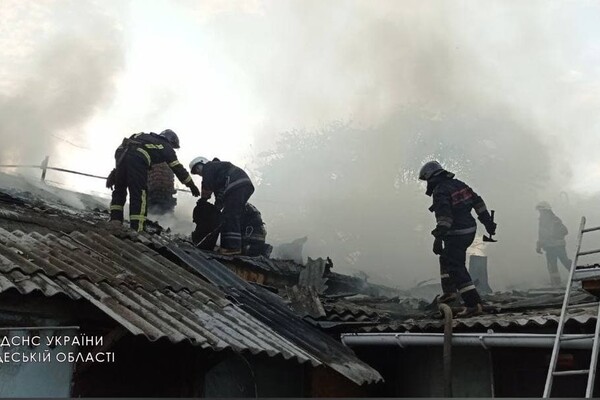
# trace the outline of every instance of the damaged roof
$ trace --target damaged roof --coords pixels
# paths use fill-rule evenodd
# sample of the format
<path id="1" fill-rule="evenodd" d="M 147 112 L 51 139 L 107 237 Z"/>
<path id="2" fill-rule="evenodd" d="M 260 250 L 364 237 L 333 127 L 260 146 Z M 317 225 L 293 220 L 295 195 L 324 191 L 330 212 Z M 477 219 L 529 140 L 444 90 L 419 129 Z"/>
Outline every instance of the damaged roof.
<path id="1" fill-rule="evenodd" d="M 223 255 L 215 253 L 212 257 L 218 260 L 232 262 L 241 265 L 250 267 L 262 272 L 283 275 L 298 275 L 304 268 L 304 266 L 291 260 L 270 259 L 263 256 L 252 257 L 239 255 L 231 256 Z"/>
<path id="2" fill-rule="evenodd" d="M 433 318 L 430 304 L 421 299 L 411 298 L 401 298 L 385 299 L 366 296 L 356 296 L 323 304 L 328 315 L 325 321 L 316 321 L 317 325 L 325 327 L 341 326 L 347 323 L 348 330 L 352 330 L 353 325 L 363 324 L 359 331 L 374 332 L 430 332 L 443 331 L 443 319 Z M 473 331 L 485 331 L 489 329 L 524 331 L 535 329 L 555 329 L 558 323 L 564 294 L 563 289 L 533 289 L 526 291 L 516 291 L 496 293 L 483 296 L 484 303 L 489 306 L 490 312 L 482 315 L 465 318 L 454 318 L 452 328 Z M 597 316 L 596 298 L 583 290 L 573 290 L 571 302 L 580 306 L 570 309 L 566 327 L 586 325 L 595 323 Z M 339 321 L 339 315 L 344 315 L 343 321 Z"/>
<path id="3" fill-rule="evenodd" d="M 317 354 L 319 359 L 336 371 L 356 382 L 362 381 L 373 382 L 377 381 L 380 374 L 361 362 L 357 362 L 348 357 L 348 349 L 339 342 L 319 331 L 315 331 L 313 327 L 299 317 L 283 302 L 282 298 L 262 288 L 245 281 L 213 259 L 212 254 L 208 254 L 198 250 L 186 243 L 170 243 L 167 247 L 171 252 L 187 265 L 197 271 L 210 282 L 224 289 L 236 302 L 241 308 L 280 334 L 296 343 L 300 343 L 303 348 L 309 350 L 311 354 Z"/>
<path id="4" fill-rule="evenodd" d="M 102 213 L 74 211 L 65 212 L 62 207 L 38 207 L 22 201 L 11 202 L 10 196 L 4 196 L 0 202 L 0 293 L 11 290 L 24 294 L 39 292 L 46 296 L 61 294 L 75 300 L 84 299 L 104 312 L 134 335 L 143 335 L 152 341 L 165 338 L 173 342 L 188 341 L 192 344 L 217 351 L 227 349 L 278 356 L 315 366 L 325 364 L 358 384 L 381 381 L 379 373 L 361 361 L 346 347 L 303 321 L 292 312 L 279 297 L 262 288 L 248 284 L 218 261 L 208 257 L 198 249 L 184 243 L 177 244 L 165 238 L 130 232 L 112 233 L 103 229 L 105 217 Z"/>

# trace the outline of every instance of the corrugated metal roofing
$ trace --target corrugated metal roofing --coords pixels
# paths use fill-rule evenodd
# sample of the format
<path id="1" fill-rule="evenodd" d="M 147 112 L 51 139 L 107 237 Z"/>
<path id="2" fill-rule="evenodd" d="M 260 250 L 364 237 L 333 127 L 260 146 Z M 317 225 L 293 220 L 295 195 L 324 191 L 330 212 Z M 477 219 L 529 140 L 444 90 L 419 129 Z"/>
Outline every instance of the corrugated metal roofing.
<path id="1" fill-rule="evenodd" d="M 233 262 L 239 265 L 251 267 L 259 270 L 263 272 L 285 275 L 298 275 L 305 267 L 290 260 L 282 260 L 270 259 L 263 256 L 254 257 L 242 256 L 228 256 L 210 252 L 205 253 L 210 255 L 210 257 L 219 260 Z"/>
<path id="2" fill-rule="evenodd" d="M 453 327 L 457 329 L 463 328 L 473 329 L 516 328 L 535 328 L 556 327 L 560 316 L 560 309 L 551 309 L 547 310 L 535 310 L 530 312 L 491 314 L 487 314 L 473 317 L 453 320 Z M 443 330 L 443 320 L 426 318 L 421 319 L 410 319 L 400 322 L 363 328 L 364 331 L 371 332 L 379 332 L 432 331 Z M 580 309 L 575 309 L 571 311 L 566 324 L 586 324 L 595 321 L 597 308 L 591 307 L 583 307 Z"/>
<path id="3" fill-rule="evenodd" d="M 187 259 L 188 270 L 169 260 L 157 251 L 180 255 L 183 250 L 164 237 L 135 234 L 129 231 L 108 232 L 97 228 L 102 227 L 101 215 L 92 215 L 87 221 L 84 212 L 63 213 L 61 209 L 36 209 L 29 204 L 0 204 L 0 228 L 0 292 L 15 290 L 23 294 L 38 292 L 48 296 L 62 294 L 77 300 L 86 299 L 135 335 L 143 335 L 152 341 L 165 338 L 175 342 L 188 341 L 195 345 L 216 350 L 228 349 L 278 356 L 315 366 L 325 364 L 359 384 L 381 380 L 379 373 L 361 361 L 347 348 L 302 320 L 292 312 L 278 296 L 244 281 L 219 262 L 204 256 L 192 246 L 185 247 L 185 252 L 196 260 L 190 263 Z M 196 269 L 198 257 L 203 260 L 203 274 Z M 202 276 L 211 276 L 210 283 L 205 281 Z M 16 225 L 23 229 L 3 229 Z M 217 287 L 226 288 L 226 293 Z"/>
<path id="4" fill-rule="evenodd" d="M 223 292 L 165 258 L 142 244 L 89 232 L 85 233 L 77 232 L 61 235 L 41 235 L 37 233 L 9 232 L 0 227 L 0 292 L 14 288 L 24 295 L 37 291 L 49 296 L 61 293 L 73 299 L 84 299 L 92 303 L 129 330 L 134 335 L 144 335 L 151 341 L 165 337 L 174 342 L 189 341 L 202 347 L 218 350 L 229 348 L 238 351 L 249 351 L 255 354 L 263 352 L 271 356 L 280 355 L 287 359 L 295 359 L 299 362 L 310 362 L 314 365 L 321 364 L 318 360 L 228 300 Z"/>
<path id="5" fill-rule="evenodd" d="M 516 291 L 491 294 L 484 296 L 484 302 L 497 310 L 494 312 L 467 318 L 457 318 L 452 321 L 455 329 L 483 329 L 506 328 L 520 330 L 524 328 L 553 328 L 557 326 L 564 297 L 564 289 L 534 289 L 527 291 Z M 363 329 L 372 332 L 429 331 L 443 330 L 443 320 L 433 319 L 422 314 L 422 317 L 415 317 L 396 322 L 370 327 Z M 597 317 L 597 306 L 592 305 L 596 300 L 594 296 L 580 289 L 574 288 L 571 297 L 571 304 L 579 304 L 579 307 L 570 309 L 567 324 L 576 324 L 583 325 L 595 321 Z"/>
<path id="6" fill-rule="evenodd" d="M 303 349 L 314 356 L 320 361 L 356 383 L 375 382 L 381 379 L 379 373 L 366 364 L 356 358 L 344 345 L 325 334 L 315 329 L 308 323 L 299 318 L 283 301 L 280 297 L 262 288 L 250 284 L 242 280 L 234 273 L 218 263 L 207 254 L 186 243 L 177 244 L 171 243 L 166 247 L 169 251 L 212 283 L 222 288 L 244 310 L 270 327 L 276 332 L 296 343 Z"/>

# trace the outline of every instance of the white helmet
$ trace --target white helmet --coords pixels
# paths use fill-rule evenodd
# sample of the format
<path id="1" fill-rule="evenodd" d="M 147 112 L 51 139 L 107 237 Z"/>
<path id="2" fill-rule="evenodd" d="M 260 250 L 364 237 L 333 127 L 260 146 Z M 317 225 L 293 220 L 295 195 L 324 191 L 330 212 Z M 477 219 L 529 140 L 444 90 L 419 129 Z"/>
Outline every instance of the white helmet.
<path id="1" fill-rule="evenodd" d="M 209 162 L 209 161 L 207 158 L 199 156 L 199 157 L 194 158 L 190 163 L 189 165 L 189 169 L 192 170 L 197 164 L 201 164 L 203 165 Z"/>
<path id="2" fill-rule="evenodd" d="M 544 201 L 540 201 L 536 206 L 536 210 L 551 210 L 551 206 L 548 202 Z"/>
<path id="3" fill-rule="evenodd" d="M 419 180 L 428 180 L 432 177 L 437 175 L 444 171 L 443 167 L 441 166 L 439 162 L 435 161 L 429 161 L 423 165 L 419 173 Z"/>

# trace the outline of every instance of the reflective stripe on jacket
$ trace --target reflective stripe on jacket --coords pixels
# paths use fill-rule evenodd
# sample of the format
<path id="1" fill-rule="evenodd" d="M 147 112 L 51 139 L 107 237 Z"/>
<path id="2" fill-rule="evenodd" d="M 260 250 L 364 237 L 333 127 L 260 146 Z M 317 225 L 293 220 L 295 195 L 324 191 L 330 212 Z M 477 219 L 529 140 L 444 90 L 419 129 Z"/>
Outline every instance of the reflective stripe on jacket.
<path id="1" fill-rule="evenodd" d="M 204 165 L 202 175 L 202 190 L 214 192 L 216 197 L 220 196 L 237 187 L 244 185 L 249 185 L 253 186 L 251 181 L 245 171 L 229 162 L 221 161 L 210 161 Z"/>
<path id="2" fill-rule="evenodd" d="M 429 210 L 435 213 L 437 227 L 448 229 L 447 235 L 461 235 L 476 233 L 476 222 L 470 211 L 474 209 L 479 217 L 483 216 L 490 217 L 487 208 L 482 198 L 463 182 L 455 178 L 453 173 L 448 173 L 440 177 L 432 191 L 433 203 Z"/>
<path id="3" fill-rule="evenodd" d="M 184 166 L 178 161 L 175 151 L 168 141 L 161 136 L 155 133 L 139 133 L 133 135 L 128 138 L 124 139 L 121 145 L 117 149 L 115 156 L 118 159 L 121 153 L 126 147 L 128 152 L 132 151 L 135 155 L 144 159 L 149 167 L 155 164 L 166 162 L 182 184 L 188 185 L 192 182 L 192 178 Z"/>

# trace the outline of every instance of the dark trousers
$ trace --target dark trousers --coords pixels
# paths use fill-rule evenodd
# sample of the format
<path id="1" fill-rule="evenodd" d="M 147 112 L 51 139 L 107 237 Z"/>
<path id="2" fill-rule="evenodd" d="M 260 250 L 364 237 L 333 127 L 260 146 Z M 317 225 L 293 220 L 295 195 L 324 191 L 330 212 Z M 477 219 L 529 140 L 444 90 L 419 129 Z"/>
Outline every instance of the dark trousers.
<path id="1" fill-rule="evenodd" d="M 466 306 L 472 307 L 481 302 L 480 297 L 472 281 L 469 273 L 466 267 L 466 252 L 468 248 L 473 242 L 475 237 L 475 233 L 470 234 L 453 236 L 448 236 L 443 239 L 444 245 L 444 249 L 439 259 L 440 263 L 441 280 L 442 288 L 444 293 L 452 293 L 458 290 Z"/>
<path id="2" fill-rule="evenodd" d="M 550 275 L 551 285 L 560 285 L 561 281 L 560 274 L 558 270 L 558 260 L 560 260 L 561 264 L 570 272 L 571 262 L 566 253 L 566 249 L 565 246 L 554 246 L 550 247 L 544 247 L 547 263 L 547 267 Z"/>
<path id="3" fill-rule="evenodd" d="M 223 201 L 224 207 L 222 213 L 221 247 L 227 249 L 237 249 L 241 250 L 242 239 L 241 222 L 245 210 L 245 206 L 248 200 L 254 191 L 253 185 L 242 185 L 225 193 Z"/>
<path id="4" fill-rule="evenodd" d="M 127 190 L 129 190 L 130 200 L 130 224 L 131 228 L 137 231 L 143 231 L 147 213 L 147 188 L 148 164 L 144 159 L 134 154 L 126 154 L 116 169 L 115 187 L 112 193 L 112 197 L 110 209 L 111 220 L 123 221 L 123 212 L 127 197 Z"/>

